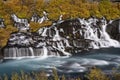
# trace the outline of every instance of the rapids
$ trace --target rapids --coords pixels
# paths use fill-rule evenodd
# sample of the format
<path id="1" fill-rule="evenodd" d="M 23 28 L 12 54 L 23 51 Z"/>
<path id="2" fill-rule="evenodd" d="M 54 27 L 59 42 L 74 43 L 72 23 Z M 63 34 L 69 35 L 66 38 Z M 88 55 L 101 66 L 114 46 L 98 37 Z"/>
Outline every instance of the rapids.
<path id="1" fill-rule="evenodd" d="M 13 60 L 7 59 L 2 61 L 4 62 L 0 63 L 0 75 L 2 76 L 3 74 L 7 74 L 9 75 L 14 72 L 18 72 L 19 73 L 22 69 L 25 72 L 39 71 L 43 71 L 44 70 L 49 75 L 53 74 L 52 73 L 52 69 L 55 68 L 58 72 L 59 74 L 72 75 L 77 76 L 77 74 L 83 73 L 87 71 L 91 68 L 95 66 L 100 68 L 101 69 L 106 73 L 109 74 L 112 70 L 114 68 L 119 69 L 120 59 L 120 53 L 119 55 L 120 49 L 118 48 L 105 48 L 107 49 L 92 50 L 88 52 L 83 52 L 83 54 L 79 54 L 69 57 L 46 57 L 42 58 L 44 57 L 33 58 L 19 59 Z"/>

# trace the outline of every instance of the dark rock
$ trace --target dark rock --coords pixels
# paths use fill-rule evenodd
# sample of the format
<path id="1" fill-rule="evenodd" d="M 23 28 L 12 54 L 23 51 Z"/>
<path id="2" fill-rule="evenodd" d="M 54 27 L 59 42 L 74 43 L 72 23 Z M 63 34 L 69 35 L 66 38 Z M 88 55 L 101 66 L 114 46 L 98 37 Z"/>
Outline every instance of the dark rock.
<path id="1" fill-rule="evenodd" d="M 33 22 L 43 23 L 45 21 L 49 20 L 48 17 L 48 13 L 44 11 L 43 12 L 43 16 L 41 17 L 37 14 L 35 13 L 32 15 L 31 20 Z"/>
<path id="2" fill-rule="evenodd" d="M 120 41 L 120 19 L 116 19 L 118 20 L 114 20 L 112 23 L 108 24 L 106 30 L 112 39 L 114 39 Z"/>
<path id="3" fill-rule="evenodd" d="M 48 27 L 44 27 L 39 29 L 38 32 L 31 33 L 29 32 L 20 32 L 12 33 L 5 48 L 3 49 L 4 55 L 5 58 L 13 57 L 17 58 L 18 57 L 28 57 L 33 56 L 31 57 L 41 56 L 45 56 L 43 57 L 50 56 L 69 56 L 71 52 L 71 54 L 72 54 L 88 51 L 92 49 L 104 48 L 109 47 L 120 47 L 120 43 L 117 41 L 115 41 L 120 39 L 117 38 L 120 38 L 118 34 L 120 33 L 119 27 L 118 26 L 118 22 L 120 21 L 114 21 L 110 24 L 108 26 L 107 23 L 108 24 L 107 20 L 104 18 L 99 19 L 94 17 L 92 17 L 88 19 L 83 19 L 79 18 L 75 19 L 65 20 L 61 22 L 54 24 Z M 107 24 L 107 32 L 106 32 L 105 28 Z M 111 39 L 108 34 L 109 33 L 111 37 Z M 117 39 L 115 40 L 113 40 L 113 39 Z M 114 29 L 113 27 L 114 25 Z M 118 36 L 115 36 L 116 35 Z"/>
<path id="4" fill-rule="evenodd" d="M 18 31 L 21 32 L 28 32 L 30 30 L 30 26 L 28 25 L 30 25 L 28 19 L 23 19 L 22 17 L 22 19 L 17 16 L 14 14 L 11 15 L 11 19 L 13 22 L 13 24 L 16 28 L 17 26 Z"/>

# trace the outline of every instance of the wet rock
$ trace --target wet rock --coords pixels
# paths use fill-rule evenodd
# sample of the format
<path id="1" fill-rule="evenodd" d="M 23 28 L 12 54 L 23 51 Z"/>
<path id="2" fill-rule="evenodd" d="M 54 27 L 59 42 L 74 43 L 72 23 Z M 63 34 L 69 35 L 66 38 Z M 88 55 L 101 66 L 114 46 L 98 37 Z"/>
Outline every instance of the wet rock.
<path id="1" fill-rule="evenodd" d="M 120 41 L 120 19 L 116 19 L 118 20 L 113 20 L 109 25 L 108 23 L 106 30 L 112 39 L 114 39 Z"/>
<path id="2" fill-rule="evenodd" d="M 115 30 L 111 29 L 112 28 L 107 25 L 109 25 L 106 19 L 104 18 L 99 19 L 94 17 L 95 18 L 83 19 L 79 18 L 67 20 L 60 20 L 63 22 L 56 22 L 56 24 L 50 25 L 52 26 L 40 28 L 37 32 L 32 33 L 28 32 L 20 32 L 12 33 L 8 41 L 8 43 L 4 49 L 4 57 L 16 57 L 34 56 L 32 57 L 39 56 L 45 56 L 43 57 L 52 56 L 69 56 L 72 54 L 79 53 L 83 51 L 88 51 L 92 49 L 106 48 L 111 47 L 120 47 L 120 42 L 116 40 L 111 39 L 108 33 L 113 30 L 114 34 L 118 34 L 119 32 L 118 28 L 116 26 L 118 26 L 118 24 L 113 25 L 115 26 Z M 106 33 L 106 28 L 108 28 L 107 31 Z M 116 32 L 118 33 L 115 33 Z"/>
<path id="3" fill-rule="evenodd" d="M 29 25 L 28 19 L 22 19 L 17 16 L 14 14 L 11 15 L 11 20 L 12 20 L 15 27 L 17 27 L 17 28 L 19 32 L 23 32 L 24 30 L 24 32 L 28 32 L 30 28 L 30 23 Z"/>
<path id="4" fill-rule="evenodd" d="M 42 23 L 45 21 L 49 20 L 48 17 L 48 13 L 44 11 L 43 12 L 43 16 L 41 17 L 37 14 L 35 13 L 32 15 L 31 20 L 32 22 L 36 22 L 37 24 L 37 22 L 41 24 Z"/>

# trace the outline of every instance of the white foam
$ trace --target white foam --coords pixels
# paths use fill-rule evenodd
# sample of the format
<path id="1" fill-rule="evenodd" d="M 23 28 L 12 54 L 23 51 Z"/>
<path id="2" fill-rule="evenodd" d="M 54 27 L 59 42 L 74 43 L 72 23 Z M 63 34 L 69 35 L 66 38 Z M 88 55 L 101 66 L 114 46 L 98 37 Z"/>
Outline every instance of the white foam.
<path id="1" fill-rule="evenodd" d="M 40 24 L 47 20 L 49 20 L 47 16 L 49 14 L 44 11 L 43 12 L 43 17 L 41 19 L 40 17 L 38 21 Z"/>
<path id="2" fill-rule="evenodd" d="M 98 49 L 104 47 L 120 47 L 120 43 L 116 40 L 111 39 L 107 32 L 106 31 L 107 22 L 104 17 L 101 21 L 102 22 L 101 25 L 102 30 L 99 29 L 100 33 L 100 38 L 98 37 L 97 28 L 93 29 L 92 27 L 94 27 L 90 24 L 92 23 L 96 23 L 97 20 L 94 21 L 93 19 L 90 19 L 88 23 L 87 21 L 83 19 L 79 19 L 80 23 L 84 25 L 85 25 L 84 33 L 83 35 L 81 30 L 79 30 L 80 34 L 84 36 L 84 40 L 85 39 L 93 40 L 93 43 L 92 41 L 90 47 L 95 48 L 93 49 Z"/>
<path id="3" fill-rule="evenodd" d="M 41 36 L 47 36 L 46 32 L 47 34 L 47 28 L 44 28 L 43 33 L 42 32 Z"/>
<path id="4" fill-rule="evenodd" d="M 59 36 L 59 32 L 55 26 L 55 30 L 56 32 L 54 38 L 53 36 L 53 41 L 60 41 L 61 39 L 60 34 Z"/>
<path id="5" fill-rule="evenodd" d="M 93 66 L 100 65 L 98 66 L 103 65 L 107 65 L 111 64 L 107 61 L 103 60 L 91 59 L 84 59 L 80 61 L 82 62 L 81 65 L 91 65 Z"/>
<path id="6" fill-rule="evenodd" d="M 42 57 L 45 58 L 47 58 L 48 51 L 46 47 L 44 45 L 43 48 L 43 53 L 44 53 Z"/>

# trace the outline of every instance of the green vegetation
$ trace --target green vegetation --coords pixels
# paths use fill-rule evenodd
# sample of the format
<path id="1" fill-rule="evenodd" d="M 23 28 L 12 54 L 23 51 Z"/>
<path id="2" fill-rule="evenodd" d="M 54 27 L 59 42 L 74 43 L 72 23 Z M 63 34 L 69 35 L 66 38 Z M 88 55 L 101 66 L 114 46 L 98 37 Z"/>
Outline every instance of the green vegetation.
<path id="1" fill-rule="evenodd" d="M 30 16 L 31 17 L 33 13 L 37 13 L 38 15 L 42 16 L 42 13 L 44 10 L 48 12 L 49 14 L 48 16 L 50 20 L 57 20 L 58 18 L 61 14 L 63 15 L 63 19 L 74 18 L 78 17 L 82 17 L 87 18 L 93 15 L 97 17 L 100 17 L 105 16 L 108 20 L 111 19 L 115 19 L 120 17 L 120 3 L 112 3 L 108 0 L 102 0 L 99 2 L 97 2 L 94 0 L 94 2 L 88 2 L 88 0 L 50 0 L 47 2 L 43 0 L 0 0 L 0 18 L 4 18 L 5 20 L 5 24 L 7 28 L 3 29 L 0 29 L 0 45 L 1 47 L 5 46 L 9 37 L 10 33 L 11 33 L 18 30 L 14 27 L 13 28 L 13 24 L 10 19 L 10 15 L 13 13 L 15 13 L 18 17 L 22 18 L 26 18 L 30 20 Z M 33 31 L 33 32 L 37 30 L 41 27 L 47 26 L 51 24 L 51 21 L 48 21 L 41 24 L 36 23 L 32 22 L 30 23 L 31 25 L 31 31 Z"/>
<path id="2" fill-rule="evenodd" d="M 0 79 L 1 80 L 10 80 L 8 79 L 13 80 L 34 80 L 32 79 L 37 80 L 84 80 L 82 79 L 87 80 L 85 79 L 90 80 L 119 80 L 120 78 L 120 73 L 116 72 L 118 70 L 113 70 L 113 73 L 109 74 L 109 76 L 107 75 L 99 69 L 98 68 L 94 68 L 89 71 L 91 72 L 89 72 L 85 75 L 84 76 L 86 77 L 82 78 L 78 76 L 77 78 L 71 78 L 69 75 L 69 77 L 64 75 L 60 76 L 58 76 L 57 71 L 54 69 L 53 68 L 52 75 L 48 77 L 47 75 L 44 71 L 38 72 L 26 73 L 22 71 L 20 72 L 22 73 L 17 74 L 19 73 L 13 73 L 12 72 L 11 77 L 8 77 L 5 73 L 2 78 L 1 76 Z"/>

